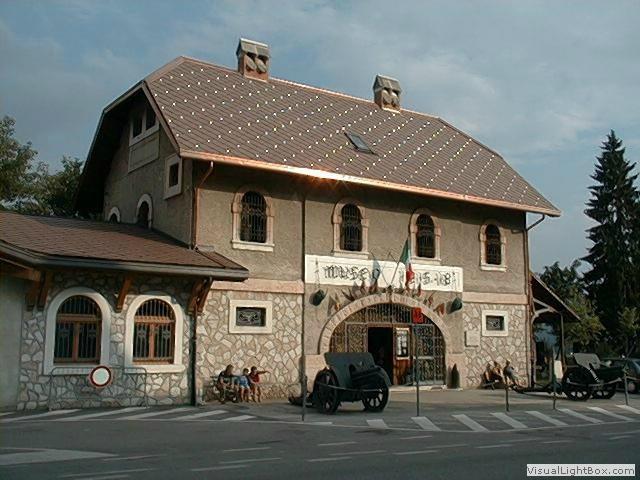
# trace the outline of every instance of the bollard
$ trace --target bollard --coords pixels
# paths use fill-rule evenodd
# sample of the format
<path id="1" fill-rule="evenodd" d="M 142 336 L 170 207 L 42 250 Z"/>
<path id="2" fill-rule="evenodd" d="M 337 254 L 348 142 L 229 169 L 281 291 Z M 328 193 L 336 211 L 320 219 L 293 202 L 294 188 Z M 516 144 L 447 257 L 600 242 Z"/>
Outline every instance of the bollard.
<path id="1" fill-rule="evenodd" d="M 553 410 L 556 410 L 556 379 L 555 372 L 553 372 L 552 375 L 552 379 L 553 399 Z"/>
<path id="2" fill-rule="evenodd" d="M 505 381 L 505 402 L 506 412 L 509 412 L 510 408 L 509 403 L 509 386 L 507 381 Z"/>
<path id="3" fill-rule="evenodd" d="M 627 406 L 629 405 L 628 390 L 627 376 L 626 371 L 626 367 L 623 371 L 623 379 L 624 389 L 625 399 L 625 403 Z"/>

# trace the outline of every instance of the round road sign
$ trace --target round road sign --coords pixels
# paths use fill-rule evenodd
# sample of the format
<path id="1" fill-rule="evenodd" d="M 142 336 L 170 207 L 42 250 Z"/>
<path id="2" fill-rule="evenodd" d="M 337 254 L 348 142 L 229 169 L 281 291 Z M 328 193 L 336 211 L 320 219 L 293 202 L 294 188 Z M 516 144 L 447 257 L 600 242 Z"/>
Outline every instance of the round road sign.
<path id="1" fill-rule="evenodd" d="M 99 365 L 92 370 L 89 375 L 89 379 L 92 385 L 97 388 L 101 388 L 105 387 L 111 383 L 112 379 L 112 372 L 110 368 L 103 365 Z"/>

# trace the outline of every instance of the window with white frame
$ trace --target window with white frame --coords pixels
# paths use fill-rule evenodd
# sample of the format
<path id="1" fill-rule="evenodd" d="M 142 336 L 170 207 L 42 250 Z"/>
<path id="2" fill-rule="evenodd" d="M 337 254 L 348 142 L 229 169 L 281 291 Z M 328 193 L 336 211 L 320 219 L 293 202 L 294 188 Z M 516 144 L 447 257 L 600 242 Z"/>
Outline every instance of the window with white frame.
<path id="1" fill-rule="evenodd" d="M 229 301 L 229 333 L 234 334 L 268 334 L 272 333 L 272 302 L 268 301 L 248 300 L 236 300 L 234 299 Z"/>
<path id="2" fill-rule="evenodd" d="M 482 313 L 482 336 L 508 336 L 508 314 L 506 311 L 488 310 L 484 310 Z"/>
<path id="3" fill-rule="evenodd" d="M 163 373 L 180 372 L 184 370 L 182 355 L 182 343 L 184 317 L 181 306 L 169 295 L 161 293 L 152 293 L 137 296 L 128 308 L 125 321 L 125 367 L 132 368 L 142 366 L 150 373 Z"/>
<path id="4" fill-rule="evenodd" d="M 107 217 L 107 220 L 112 223 L 120 223 L 121 216 L 120 211 L 118 207 L 115 206 L 111 208 Z"/>
<path id="5" fill-rule="evenodd" d="M 490 271 L 506 271 L 506 236 L 504 231 L 495 220 L 489 220 L 481 226 L 479 235 L 480 245 L 480 269 Z"/>
<path id="6" fill-rule="evenodd" d="M 438 220 L 434 217 L 430 211 L 424 208 L 419 208 L 411 217 L 409 230 L 410 230 L 412 261 L 416 263 L 431 264 L 440 264 L 440 242 L 441 232 Z"/>
<path id="7" fill-rule="evenodd" d="M 236 192 L 232 205 L 232 245 L 234 249 L 253 250 L 259 251 L 272 252 L 274 248 L 273 232 L 274 228 L 274 210 L 272 198 L 262 189 L 251 186 L 245 186 Z"/>
<path id="8" fill-rule="evenodd" d="M 65 367 L 84 370 L 88 373 L 96 364 L 109 364 L 110 332 L 112 311 L 106 299 L 96 291 L 83 287 L 74 287 L 62 291 L 52 299 L 47 309 L 46 320 L 45 352 L 43 366 L 43 374 L 65 375 Z"/>
<path id="9" fill-rule="evenodd" d="M 145 228 L 152 228 L 153 212 L 153 203 L 150 194 L 143 194 L 140 198 L 137 205 L 136 210 L 136 216 L 134 220 L 136 224 Z"/>
<path id="10" fill-rule="evenodd" d="M 335 205 L 332 217 L 332 221 L 334 233 L 334 242 L 333 255 L 357 258 L 368 258 L 369 254 L 368 249 L 368 233 L 369 221 L 366 210 L 362 204 L 353 199 L 344 199 Z"/>
<path id="11" fill-rule="evenodd" d="M 130 126 L 130 146 L 145 138 L 158 130 L 159 126 L 156 114 L 151 106 L 147 105 L 145 109 L 137 112 L 132 115 Z"/>
<path id="12" fill-rule="evenodd" d="M 165 190 L 164 199 L 179 195 L 182 191 L 182 162 L 180 157 L 174 154 L 166 158 L 165 163 Z"/>

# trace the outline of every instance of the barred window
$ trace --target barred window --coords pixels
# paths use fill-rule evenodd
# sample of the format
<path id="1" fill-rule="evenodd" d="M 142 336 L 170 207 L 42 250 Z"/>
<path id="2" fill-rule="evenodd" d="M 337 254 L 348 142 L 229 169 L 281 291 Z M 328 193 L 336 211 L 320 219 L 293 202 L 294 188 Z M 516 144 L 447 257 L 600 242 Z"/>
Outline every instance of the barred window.
<path id="1" fill-rule="evenodd" d="M 493 265 L 502 265 L 502 253 L 501 251 L 502 245 L 500 232 L 497 226 L 490 224 L 485 228 L 485 249 L 486 263 Z"/>
<path id="2" fill-rule="evenodd" d="M 267 239 L 267 205 L 264 197 L 259 193 L 253 191 L 249 191 L 244 194 L 242 198 L 241 205 L 240 240 L 249 242 L 262 243 L 266 243 Z"/>
<path id="3" fill-rule="evenodd" d="M 97 363 L 100 357 L 101 325 L 102 321 L 100 309 L 93 299 L 80 295 L 70 297 L 64 301 L 57 311 L 54 353 L 54 362 L 83 363 Z"/>
<path id="4" fill-rule="evenodd" d="M 416 247 L 418 257 L 431 258 L 436 258 L 436 245 L 435 243 L 436 239 L 434 222 L 430 216 L 425 214 L 418 215 L 416 222 Z"/>
<path id="5" fill-rule="evenodd" d="M 487 315 L 485 320 L 486 324 L 486 331 L 505 331 L 505 320 L 504 316 L 492 315 Z"/>
<path id="6" fill-rule="evenodd" d="M 341 213 L 342 221 L 340 227 L 340 249 L 347 251 L 362 251 L 362 217 L 359 208 L 353 204 L 347 204 L 342 207 Z"/>
<path id="7" fill-rule="evenodd" d="M 133 362 L 148 363 L 173 363 L 174 355 L 175 315 L 172 307 L 167 303 L 158 299 L 146 300 L 137 310 L 134 319 L 133 354 Z"/>

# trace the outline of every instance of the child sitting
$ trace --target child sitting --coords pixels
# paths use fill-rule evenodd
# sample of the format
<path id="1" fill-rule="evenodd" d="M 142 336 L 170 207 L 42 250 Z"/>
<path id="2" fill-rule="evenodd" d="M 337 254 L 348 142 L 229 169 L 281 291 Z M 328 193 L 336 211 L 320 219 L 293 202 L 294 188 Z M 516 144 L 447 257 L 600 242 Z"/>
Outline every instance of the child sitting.
<path id="1" fill-rule="evenodd" d="M 243 368 L 242 375 L 238 377 L 238 381 L 239 395 L 240 401 L 250 402 L 249 401 L 250 382 L 249 377 L 249 369 Z"/>
<path id="2" fill-rule="evenodd" d="M 250 382 L 252 397 L 253 402 L 261 402 L 261 398 L 260 375 L 262 374 L 269 373 L 266 371 L 258 371 L 257 366 L 252 366 L 251 371 L 248 376 Z"/>

